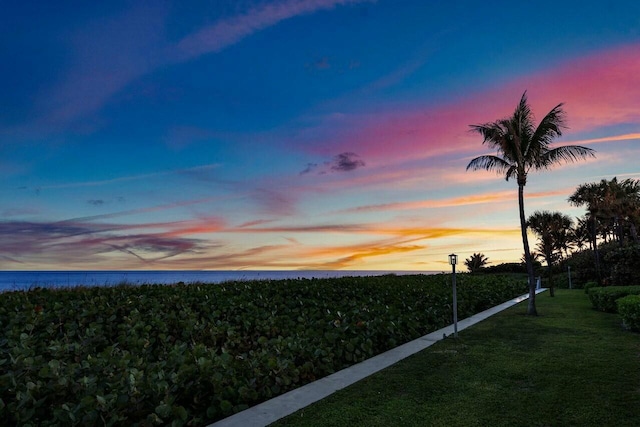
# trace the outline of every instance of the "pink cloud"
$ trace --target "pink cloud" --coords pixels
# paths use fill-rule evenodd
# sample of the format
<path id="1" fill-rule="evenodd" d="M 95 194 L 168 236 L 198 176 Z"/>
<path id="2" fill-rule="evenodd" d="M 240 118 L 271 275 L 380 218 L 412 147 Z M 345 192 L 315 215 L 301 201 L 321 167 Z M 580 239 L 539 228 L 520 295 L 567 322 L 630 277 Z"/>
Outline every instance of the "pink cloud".
<path id="1" fill-rule="evenodd" d="M 564 101 L 571 132 L 591 130 L 598 127 L 640 121 L 640 110 L 637 103 L 640 98 L 640 45 L 630 45 L 595 53 L 587 56 L 567 61 L 561 65 L 536 74 L 518 77 L 496 90 L 475 93 L 463 99 L 435 106 L 408 105 L 403 108 L 393 104 L 393 110 L 370 112 L 363 114 L 332 116 L 327 119 L 332 124 L 323 123 L 301 136 L 318 143 L 312 145 L 314 150 L 322 149 L 322 154 L 348 150 L 357 152 L 371 165 L 397 163 L 458 153 L 465 155 L 486 151 L 480 144 L 481 138 L 468 132 L 470 124 L 492 121 L 510 115 L 524 90 L 528 90 L 530 102 L 534 111 L 542 115 L 559 103 Z M 622 138 L 633 139 L 634 134 Z"/>
<path id="2" fill-rule="evenodd" d="M 515 82 L 509 86 L 525 84 L 532 95 L 532 100 L 550 102 L 555 99 L 565 103 L 568 114 L 569 124 L 572 130 L 588 130 L 607 125 L 634 122 L 640 119 L 638 104 L 640 97 L 640 44 L 632 44 L 604 51 L 568 62 L 555 69 Z"/>

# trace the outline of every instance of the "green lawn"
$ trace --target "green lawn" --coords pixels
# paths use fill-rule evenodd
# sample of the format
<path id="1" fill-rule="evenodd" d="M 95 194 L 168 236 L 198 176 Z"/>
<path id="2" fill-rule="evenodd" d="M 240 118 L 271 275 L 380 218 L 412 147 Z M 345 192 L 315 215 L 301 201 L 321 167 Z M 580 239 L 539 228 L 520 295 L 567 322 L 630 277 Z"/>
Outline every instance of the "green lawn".
<path id="1" fill-rule="evenodd" d="M 401 362 L 275 424 L 281 426 L 546 426 L 640 426 L 640 335 L 621 330 L 619 315 L 598 312 L 592 309 L 587 296 L 580 290 L 558 290 L 554 299 L 545 293 L 537 297 L 538 317 L 525 317 L 526 301 L 460 333 L 457 342 L 451 338 L 441 342 Z"/>

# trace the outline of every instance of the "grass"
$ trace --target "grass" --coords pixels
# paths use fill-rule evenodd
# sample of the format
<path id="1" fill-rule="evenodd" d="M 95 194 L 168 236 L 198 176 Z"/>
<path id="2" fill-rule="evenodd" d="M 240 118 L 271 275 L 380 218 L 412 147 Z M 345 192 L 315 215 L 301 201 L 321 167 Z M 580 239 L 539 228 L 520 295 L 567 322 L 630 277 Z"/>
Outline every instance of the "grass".
<path id="1" fill-rule="evenodd" d="M 588 426 L 640 426 L 640 335 L 621 330 L 619 315 L 594 311 L 583 290 L 557 290 L 555 299 L 543 293 L 537 297 L 538 317 L 524 316 L 525 302 L 461 332 L 458 340 L 447 339 L 387 369 L 337 393 L 274 424 L 278 426 Z"/>

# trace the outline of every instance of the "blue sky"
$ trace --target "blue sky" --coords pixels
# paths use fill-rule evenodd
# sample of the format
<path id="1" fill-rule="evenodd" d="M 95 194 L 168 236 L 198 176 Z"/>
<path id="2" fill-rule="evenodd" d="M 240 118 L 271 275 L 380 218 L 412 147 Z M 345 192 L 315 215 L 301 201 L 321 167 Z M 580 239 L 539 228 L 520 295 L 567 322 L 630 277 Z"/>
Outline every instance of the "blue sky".
<path id="1" fill-rule="evenodd" d="M 597 150 L 597 159 L 532 175 L 525 191 L 527 213 L 544 208 L 578 216 L 584 212 L 565 203 L 576 185 L 611 177 L 640 178 L 637 160 L 640 150 L 640 4 L 626 0 L 609 5 L 585 2 L 540 2 L 533 4 L 454 2 L 329 0 L 235 1 L 220 0 L 188 2 L 25 2 L 8 6 L 0 19 L 0 86 L 0 269 L 364 269 L 445 270 L 448 252 L 456 251 L 464 258 L 481 251 L 494 263 L 519 260 L 522 252 L 518 229 L 516 185 L 490 173 L 464 172 L 470 158 L 489 153 L 467 126 L 509 116 L 525 90 L 538 117 L 564 101 L 569 127 L 557 144 L 577 143 Z"/>

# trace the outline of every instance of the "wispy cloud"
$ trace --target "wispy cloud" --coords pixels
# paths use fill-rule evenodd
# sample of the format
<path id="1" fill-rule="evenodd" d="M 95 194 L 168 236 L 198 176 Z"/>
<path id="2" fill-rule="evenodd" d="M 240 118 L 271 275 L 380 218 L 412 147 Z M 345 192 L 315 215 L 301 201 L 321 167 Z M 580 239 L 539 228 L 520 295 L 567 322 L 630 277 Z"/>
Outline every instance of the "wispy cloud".
<path id="1" fill-rule="evenodd" d="M 57 184 L 47 185 L 38 187 L 39 190 L 54 189 L 63 189 L 85 187 L 90 187 L 101 186 L 120 183 L 134 181 L 149 179 L 176 174 L 186 174 L 214 169 L 220 166 L 217 164 L 207 164 L 188 168 L 169 170 L 143 174 L 139 174 L 119 177 L 103 180 L 86 181 Z"/>
<path id="2" fill-rule="evenodd" d="M 430 239 L 464 235 L 489 235 L 499 233 L 516 233 L 520 230 L 516 228 L 505 228 L 501 229 L 476 227 L 470 228 L 411 226 L 406 226 L 383 223 L 365 223 L 337 224 L 333 224 L 286 226 L 250 227 L 229 229 L 228 232 L 243 233 L 265 233 L 288 234 L 307 233 L 330 234 L 349 234 L 386 235 L 408 237 L 410 236 L 419 239 Z"/>
<path id="3" fill-rule="evenodd" d="M 356 153 L 350 152 L 344 152 L 337 155 L 330 161 L 325 162 L 321 165 L 314 163 L 308 163 L 305 169 L 299 174 L 302 175 L 313 173 L 322 175 L 331 172 L 349 172 L 365 166 L 366 164 Z"/>
<path id="4" fill-rule="evenodd" d="M 83 28 L 72 39 L 71 46 L 73 54 L 72 68 L 60 82 L 41 97 L 38 106 L 40 118 L 39 126 L 46 126 L 49 130 L 64 129 L 81 117 L 87 117 L 99 110 L 116 94 L 136 79 L 160 67 L 187 61 L 205 54 L 219 52 L 256 33 L 288 19 L 322 10 L 329 10 L 338 6 L 372 0 L 287 0 L 276 2 L 267 2 L 234 16 L 220 20 L 209 26 L 200 29 L 186 36 L 176 44 L 170 44 L 165 39 L 165 23 L 168 10 L 163 3 L 137 4 L 119 16 L 92 22 L 91 26 Z M 99 121 L 90 122 L 85 120 L 80 131 L 87 132 L 100 125 Z"/>
<path id="5" fill-rule="evenodd" d="M 0 252 L 5 253 L 7 257 L 15 262 L 29 262 L 35 258 L 46 255 L 49 263 L 65 265 L 67 261 L 76 257 L 90 263 L 96 263 L 106 254 L 117 252 L 128 254 L 146 262 L 154 262 L 185 254 L 196 254 L 215 245 L 207 239 L 187 237 L 185 236 L 217 232 L 223 229 L 223 223 L 218 217 L 162 223 L 125 224 L 109 223 L 96 223 L 79 221 L 49 222 L 8 221 L 0 222 Z"/>
<path id="6" fill-rule="evenodd" d="M 612 135 L 607 137 L 599 138 L 587 139 L 570 141 L 566 141 L 566 144 L 575 145 L 589 145 L 603 143 L 616 142 L 623 141 L 640 140 L 640 133 L 628 133 L 630 134 Z"/>
<path id="7" fill-rule="evenodd" d="M 517 200 L 517 194 L 513 191 L 503 191 L 497 192 L 443 199 L 435 200 L 424 200 L 401 202 L 372 205 L 360 206 L 340 211 L 337 213 L 355 213 L 408 210 L 467 206 L 479 204 L 508 202 L 511 203 Z M 527 198 L 543 198 L 570 194 L 572 190 L 568 188 L 558 189 L 559 190 L 540 192 L 532 192 L 527 194 Z"/>
<path id="8" fill-rule="evenodd" d="M 54 129 L 66 126 L 79 117 L 93 113 L 99 109 L 116 93 L 133 80 L 145 74 L 160 64 L 161 60 L 158 55 L 162 41 L 164 21 L 167 12 L 160 2 L 149 4 L 137 3 L 120 16 L 94 20 L 90 26 L 81 29 L 71 40 L 72 68 L 61 82 L 40 98 L 38 108 L 44 124 Z"/>
<path id="9" fill-rule="evenodd" d="M 31 208 L 8 208 L 10 209 L 5 209 L 1 211 L 0 216 L 7 218 L 12 217 L 21 217 L 38 214 L 39 212 L 38 210 Z"/>
<path id="10" fill-rule="evenodd" d="M 88 264 L 105 268 L 141 268 L 226 268 L 343 268 L 359 266 L 369 258 L 383 257 L 389 259 L 411 252 L 420 252 L 427 247 L 425 242 L 454 237 L 486 238 L 500 236 L 518 236 L 518 228 L 470 228 L 410 226 L 393 223 L 379 223 L 279 225 L 272 220 L 260 219 L 230 227 L 221 218 L 207 217 L 180 221 L 132 224 L 116 223 L 97 223 L 81 220 L 58 222 L 0 221 L 0 264 L 10 267 L 14 264 L 53 268 L 81 268 Z M 358 235 L 362 242 L 343 245 L 327 244 L 330 240 L 309 237 L 332 235 Z M 286 243 L 278 244 L 258 244 L 264 234 L 273 234 Z M 225 243 L 225 238 L 231 238 L 235 243 L 231 245 Z M 249 244 L 242 244 L 246 236 L 251 236 Z M 310 239 L 316 243 L 305 243 Z"/>
<path id="11" fill-rule="evenodd" d="M 336 6 L 362 2 L 371 0 L 287 0 L 289 1 L 271 2 L 265 3 L 242 14 L 219 21 L 184 38 L 177 44 L 176 60 L 182 61 L 208 53 L 215 53 L 239 42 L 248 36 L 296 16 L 310 14 L 320 10 L 334 9 Z"/>
<path id="12" fill-rule="evenodd" d="M 313 268 L 322 269 L 343 269 L 351 267 L 360 263 L 364 260 L 368 258 L 385 256 L 388 257 L 397 254 L 402 254 L 425 249 L 427 246 L 419 245 L 388 245 L 366 244 L 366 245 L 330 248 L 328 252 L 334 259 L 316 264 Z M 339 254 L 347 254 L 342 256 Z"/>

